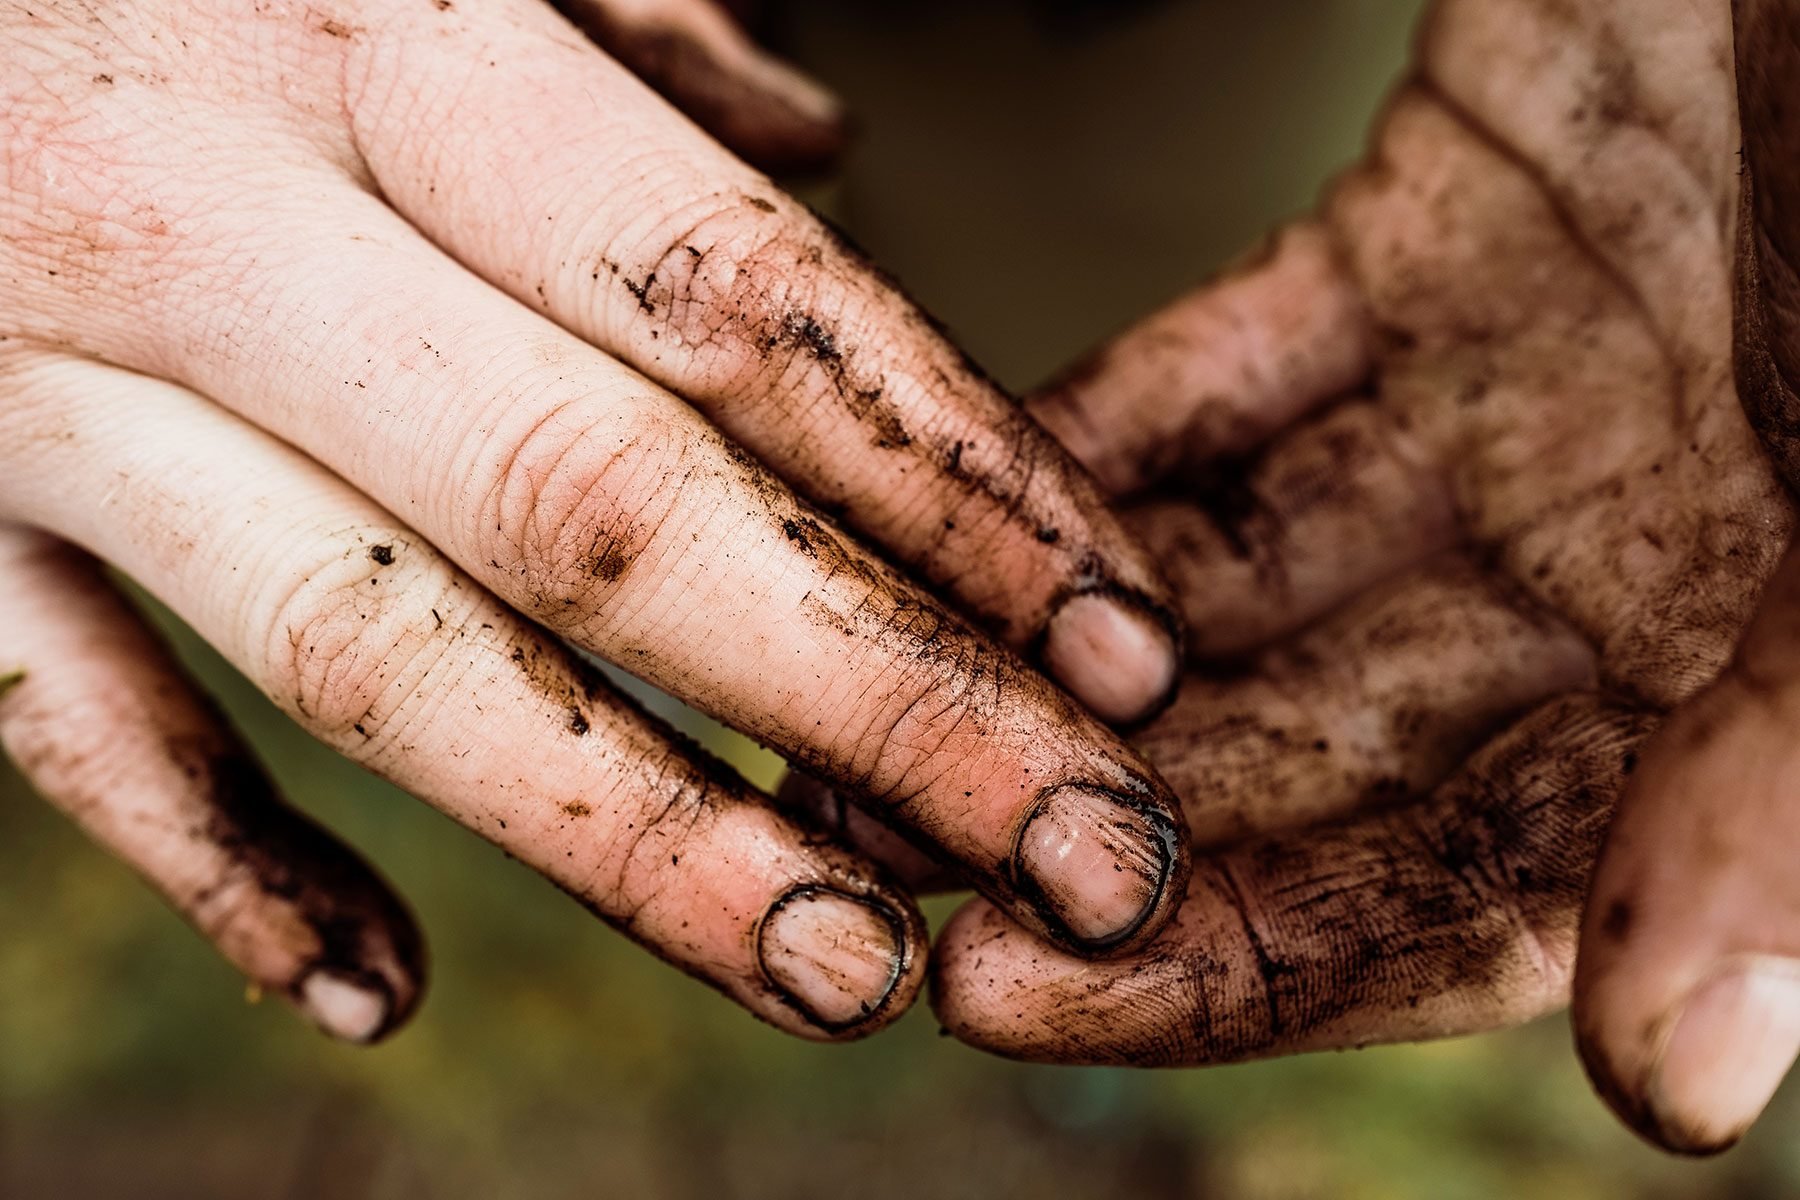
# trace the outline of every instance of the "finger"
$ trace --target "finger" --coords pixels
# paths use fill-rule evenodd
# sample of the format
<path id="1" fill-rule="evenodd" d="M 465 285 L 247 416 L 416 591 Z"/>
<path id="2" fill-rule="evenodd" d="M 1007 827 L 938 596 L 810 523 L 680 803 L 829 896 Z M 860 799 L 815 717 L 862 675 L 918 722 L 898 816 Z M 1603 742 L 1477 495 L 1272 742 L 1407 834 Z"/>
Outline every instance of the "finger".
<path id="1" fill-rule="evenodd" d="M 1035 648 L 1050 671 L 1107 720 L 1138 721 L 1167 698 L 1178 664 L 1167 585 L 1069 457 L 971 365 L 913 304 L 808 212 L 700 137 L 589 49 L 570 50 L 567 36 L 536 5 L 517 0 L 443 15 L 423 5 L 398 8 L 394 27 L 357 44 L 353 72 L 369 81 L 350 102 L 359 144 L 386 200 L 465 264 L 570 330 L 688 400 L 782 477 L 994 626 L 1013 646 Z M 542 121 L 545 110 L 568 114 L 562 122 Z"/>
<path id="2" fill-rule="evenodd" d="M 1449 1036 L 1524 1022 L 1564 1003 L 1589 868 L 1609 811 L 1650 720 L 1586 695 L 1552 701 L 1498 738 L 1423 805 L 1202 858 L 1187 900 L 1166 933 L 1133 957 L 1089 963 L 1041 945 L 980 901 L 961 911 L 941 933 L 933 975 L 933 1004 L 946 1029 L 964 1041 L 1010 1057 L 1076 1063 L 1199 1065 L 1322 1049 Z"/>
<path id="3" fill-rule="evenodd" d="M 1665 1148 L 1694 1154 L 1725 1150 L 1749 1129 L 1800 1052 L 1800 883 L 1793 869 L 1793 848 L 1800 843 L 1800 755 L 1793 736 L 1800 717 L 1800 561 L 1792 551 L 1768 588 L 1736 660 L 1715 686 L 1679 710 L 1646 752 L 1607 839 L 1583 927 L 1576 993 L 1576 1036 L 1590 1073 L 1607 1102 L 1639 1133 Z"/>
<path id="4" fill-rule="evenodd" d="M 848 141 L 848 122 L 839 99 L 816 81 L 761 49 L 723 9 L 708 0 L 556 0 L 556 7 L 603 48 L 732 151 L 763 170 L 778 172 L 814 172 L 833 165 Z"/>
<path id="5" fill-rule="evenodd" d="M 791 770 L 782 780 L 777 793 L 777 805 L 800 816 L 806 822 L 831 832 L 842 844 L 852 846 L 885 869 L 913 895 L 951 890 L 965 886 L 952 868 L 931 855 L 929 846 L 922 848 L 845 798 L 845 793 L 801 772 Z"/>
<path id="6" fill-rule="evenodd" d="M 857 1036 L 883 1026 L 907 1006 L 921 981 L 924 926 L 912 905 L 860 860 L 772 810 L 736 776 L 671 735 L 442 559 L 420 537 L 297 453 L 176 387 L 89 363 L 53 360 L 22 368 L 12 380 L 23 400 L 8 408 L 0 501 L 115 563 L 165 600 L 292 716 L 332 748 L 428 801 L 535 869 L 623 931 L 782 1029 L 815 1039 Z"/>
<path id="7" fill-rule="evenodd" d="M 1582 638 L 1463 557 L 1449 554 L 1374 591 L 1310 630 L 1228 673 L 1189 675 L 1171 709 L 1137 735 L 1134 742 L 1183 800 L 1193 844 L 1201 849 L 1289 831 L 1373 808 L 1390 808 L 1427 793 L 1472 751 L 1512 720 L 1550 696 L 1595 686 L 1595 654 Z M 847 842 L 897 871 L 915 890 L 947 887 L 942 869 L 868 815 L 822 785 L 795 783 L 788 802 L 841 830 Z"/>
<path id="8" fill-rule="evenodd" d="M 251 287 L 259 319 L 234 326 L 232 339 L 181 363 L 187 381 L 305 450 L 392 512 L 404 512 L 426 538 L 512 607 L 857 793 L 932 841 L 1022 917 L 1077 944 L 1109 945 L 1144 936 L 1170 911 L 1182 868 L 1175 801 L 1120 740 L 1009 653 L 843 534 L 675 397 L 469 277 L 358 191 L 308 208 L 364 205 L 325 229 L 316 213 L 297 212 L 281 229 L 313 252 L 305 267 L 271 268 Z"/>
<path id="9" fill-rule="evenodd" d="M 1248 462 L 1215 461 L 1193 481 L 1128 509 L 1127 522 L 1169 572 L 1188 630 L 1188 649 L 1202 658 L 1234 655 L 1253 650 L 1331 611 L 1346 599 L 1452 545 L 1459 536 L 1447 476 L 1379 405 L 1354 401 L 1296 427 Z"/>
<path id="10" fill-rule="evenodd" d="M 249 754 L 185 680 L 164 649 L 85 556 L 45 536 L 0 524 L 0 710 L 0 743 L 32 785 L 106 849 L 129 864 L 254 984 L 286 999 L 324 1032 L 352 1042 L 374 1042 L 403 1024 L 416 1005 L 424 981 L 424 952 L 413 920 L 386 885 L 355 853 L 281 801 Z"/>
<path id="11" fill-rule="evenodd" d="M 1800 711 L 1800 641 L 1792 620 L 1800 599 L 1800 566 L 1792 549 L 1767 588 L 1735 658 L 1715 685 L 1682 707 L 1648 750 L 1606 843 L 1584 924 L 1576 985 L 1576 1038 L 1590 1074 L 1611 1107 L 1644 1137 L 1670 1150 L 1702 1154 L 1727 1149 L 1755 1122 L 1800 1050 L 1800 901 L 1787 853 L 1800 837 L 1800 810 L 1792 800 L 1800 769 L 1791 734 Z M 1744 170 L 1738 228 L 1737 367 L 1739 392 L 1753 422 L 1790 482 L 1800 473 L 1796 354 L 1800 346 L 1800 222 L 1794 216 L 1800 193 L 1800 122 L 1789 99 L 1800 56 L 1800 23 L 1786 5 L 1747 0 L 1733 7 Z"/>
<path id="12" fill-rule="evenodd" d="M 1744 0 L 1734 7 L 1739 108 L 1743 143 L 1742 207 L 1738 219 L 1738 274 L 1736 362 L 1740 394 L 1752 421 L 1792 487 L 1800 480 L 1800 116 L 1792 102 L 1792 82 L 1800 68 L 1800 22 L 1789 6 L 1767 0 Z"/>
<path id="13" fill-rule="evenodd" d="M 1582 638 L 1465 559 L 1451 555 L 1396 580 L 1258 659 L 1235 678 L 1190 677 L 1175 705 L 1135 740 L 1184 801 L 1195 845 L 1204 846 L 1295 828 L 1378 805 L 1389 806 L 1430 791 L 1471 751 L 1519 715 L 1551 696 L 1594 685 L 1594 653 Z"/>
<path id="14" fill-rule="evenodd" d="M 1354 388 L 1369 375 L 1374 334 L 1358 290 L 1341 265 L 1324 228 L 1304 221 L 1275 236 L 1260 252 L 1199 291 L 1158 312 L 1108 344 L 1029 403 L 1029 410 L 1114 494 L 1129 494 L 1158 481 L 1177 467 L 1246 452 L 1272 433 L 1322 402 Z"/>

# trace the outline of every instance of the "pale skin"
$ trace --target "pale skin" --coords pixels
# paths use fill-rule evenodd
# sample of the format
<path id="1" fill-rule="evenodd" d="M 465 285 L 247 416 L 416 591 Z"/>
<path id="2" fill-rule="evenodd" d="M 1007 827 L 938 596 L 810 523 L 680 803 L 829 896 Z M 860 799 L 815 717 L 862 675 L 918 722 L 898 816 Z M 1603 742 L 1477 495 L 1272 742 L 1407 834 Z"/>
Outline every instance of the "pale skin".
<path id="1" fill-rule="evenodd" d="M 1139 328 L 1032 409 L 1124 503 L 1127 524 L 1173 571 L 1192 661 L 1175 705 L 1136 739 L 1186 803 L 1195 886 L 1174 912 L 1175 854 L 1150 893 L 1021 884 L 1020 863 L 1141 864 L 1158 839 L 1096 837 L 1037 807 L 1049 781 L 1162 806 L 1156 775 L 1012 657 L 883 567 L 787 489 L 812 497 L 965 606 L 1108 718 L 1145 716 L 1166 684 L 1167 623 L 1114 617 L 1168 606 L 1146 558 L 1083 482 L 849 254 L 752 174 L 698 142 L 564 27 L 519 4 L 477 44 L 516 50 L 527 99 L 455 77 L 483 103 L 444 110 L 385 24 L 260 8 L 218 44 L 251 52 L 228 118 L 193 138 L 184 56 L 100 23 L 145 84 L 182 95 L 176 110 L 115 102 L 87 5 L 20 7 L 48 61 L 6 77 L 38 136 L 9 139 L 7 279 L 17 282 L 4 356 L 6 595 L 0 625 L 0 736 L 48 796 L 153 879 L 233 961 L 342 1036 L 379 1037 L 412 1008 L 421 960 L 406 914 L 359 862 L 278 812 L 239 752 L 71 542 L 159 591 L 316 733 L 510 848 L 640 939 L 781 1026 L 814 1038 L 866 1033 L 905 1007 L 923 970 L 918 917 L 869 858 L 916 878 L 927 861 L 840 809 L 861 858 L 778 814 L 610 697 L 521 615 L 699 701 L 836 780 L 992 896 L 958 915 L 939 946 L 935 1001 L 953 1033 L 1001 1053 L 1063 1061 L 1184 1065 L 1495 1028 L 1575 1000 L 1580 1047 L 1604 1094 L 1644 1135 L 1680 1151 L 1718 1150 L 1748 1127 L 1800 1044 L 1800 905 L 1789 864 L 1800 568 L 1786 562 L 1800 422 L 1800 105 L 1800 39 L 1783 4 L 1747 0 L 1724 3 L 1451 0 L 1438 5 L 1367 162 L 1245 266 Z M 759 59 L 730 78 L 787 115 L 719 136 L 770 159 L 827 153 L 836 117 L 816 93 Z M 168 160 L 202 175 L 215 136 L 230 149 L 281 147 L 233 185 L 255 199 L 198 214 L 163 208 Z M 552 50 L 619 109 L 533 145 L 525 112 L 564 88 Z M 647 224 L 724 186 L 749 199 L 716 219 L 727 273 Z M 617 163 L 634 185 L 676 188 L 628 211 L 540 196 Z M 160 150 L 93 188 L 92 108 Z M 569 467 L 571 414 L 583 439 L 626 442 L 604 487 Z M 628 59 L 630 5 L 581 20 Z M 764 304 L 798 277 L 833 322 Z M 576 257 L 558 237 L 574 217 L 605 255 Z M 1046 943 L 1008 917 L 1082 947 L 1124 951 L 1103 962 Z M 891 380 L 923 362 L 938 385 L 890 394 Z M 637 63 L 679 101 L 670 55 Z M 662 513 L 677 478 L 710 501 Z M 831 669 L 784 674 L 787 652 L 823 657 Z M 992 483 L 1024 457 L 1025 500 Z M 325 227 L 304 224 L 321 196 L 345 202 Z M 412 347 L 422 312 L 447 332 Z"/>
<path id="2" fill-rule="evenodd" d="M 1800 811 L 1793 729 L 1800 702 L 1800 561 L 1788 557 L 1800 437 L 1800 16 L 1779 0 L 1441 0 L 1426 18 L 1413 68 L 1374 131 L 1367 159 L 1332 186 L 1318 211 L 1220 281 L 1125 334 L 1033 409 L 1122 500 L 1131 526 L 1169 563 L 1191 631 L 1193 667 L 1174 706 L 1136 740 L 1184 799 L 1195 838 L 1195 881 L 1172 925 L 1140 953 L 1092 963 L 1048 947 L 977 901 L 941 937 L 933 985 L 939 1017 L 960 1038 L 1011 1056 L 1068 1062 L 1188 1065 L 1469 1032 L 1520 1022 L 1574 1000 L 1578 1045 L 1602 1095 L 1646 1138 L 1681 1152 L 1722 1150 L 1752 1123 L 1800 1048 Z"/>
<path id="3" fill-rule="evenodd" d="M 1085 950 L 1141 945 L 1168 919 L 1186 878 L 1179 809 L 1163 782 L 1099 719 L 1138 721 L 1166 703 L 1179 663 L 1171 593 L 1087 476 L 842 241 L 538 0 L 348 0 L 341 4 L 0 3 L 0 544 L 0 742 L 42 793 L 140 871 L 250 978 L 338 1037 L 373 1041 L 405 1020 L 423 985 L 421 943 L 404 908 L 354 854 L 283 809 L 243 750 L 111 588 L 96 563 L 112 565 L 166 602 L 311 733 L 529 863 L 609 922 L 783 1029 L 812 1038 L 858 1037 L 892 1020 L 918 994 L 927 957 L 917 909 L 872 863 L 776 807 L 627 702 L 568 650 L 575 645 L 683 697 L 853 791 L 965 869 L 1025 923 Z M 708 3 L 571 4 L 571 12 L 738 147 L 773 162 L 827 155 L 842 122 L 829 96 L 759 53 Z"/>

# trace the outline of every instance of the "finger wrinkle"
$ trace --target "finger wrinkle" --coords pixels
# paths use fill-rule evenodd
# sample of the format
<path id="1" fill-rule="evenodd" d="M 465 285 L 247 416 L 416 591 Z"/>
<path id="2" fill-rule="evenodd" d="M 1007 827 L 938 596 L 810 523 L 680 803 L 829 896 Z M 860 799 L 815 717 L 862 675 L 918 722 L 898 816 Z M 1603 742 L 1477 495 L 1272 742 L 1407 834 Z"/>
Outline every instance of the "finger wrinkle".
<path id="1" fill-rule="evenodd" d="M 450 571 L 431 555 L 418 553 L 419 539 L 403 529 L 344 530 L 340 554 L 301 574 L 285 571 L 280 594 L 260 597 L 271 613 L 261 668 L 278 700 L 291 697 L 319 733 L 355 759 L 367 761 L 389 743 L 374 744 L 373 732 L 399 714 L 417 712 L 436 686 L 449 686 L 442 669 L 449 643 L 430 614 L 453 606 Z M 370 546 L 405 547 L 396 566 L 382 567 L 369 557 Z"/>
<path id="2" fill-rule="evenodd" d="M 1059 510 L 1053 496 L 1099 497 L 1016 408 L 990 403 L 999 397 L 974 368 L 951 353 L 928 318 L 902 297 L 886 298 L 870 288 L 866 265 L 810 222 L 798 227 L 771 202 L 761 217 L 728 214 L 710 241 L 687 233 L 655 261 L 656 288 L 632 300 L 670 306 L 665 330 L 704 353 L 664 379 L 691 392 L 696 382 L 719 422 L 825 507 L 901 549 L 902 559 L 939 583 L 959 581 L 978 611 L 1005 614 L 1008 636 L 1016 643 L 1034 634 L 1047 610 L 1019 612 L 1018 597 L 966 567 L 972 541 L 1001 542 L 997 524 L 1063 565 L 1094 557 L 1089 521 Z M 847 430 L 887 464 L 873 474 L 847 477 L 840 466 Z M 982 428 L 972 429 L 928 382 L 932 378 L 953 397 L 968 392 L 981 406 Z M 925 351 L 868 332 L 896 318 L 927 336 Z M 1103 574 L 1130 584 L 1143 572 L 1103 561 Z M 770 427 L 771 403 L 795 419 Z M 947 481 L 962 498 L 948 503 L 937 491 Z M 910 461 L 930 469 L 907 472 Z M 1142 590 L 1160 590 L 1148 577 Z"/>
<path id="3" fill-rule="evenodd" d="M 497 439 L 503 450 L 484 471 L 487 479 L 475 541 L 495 566 L 516 574 L 521 602 L 532 615 L 561 631 L 591 631 L 596 622 L 617 620 L 608 607 L 626 586 L 635 563 L 671 539 L 670 523 L 683 490 L 666 486 L 691 471 L 693 431 L 681 431 L 653 411 L 636 411 L 632 404 L 610 409 L 590 396 L 574 396 L 555 404 L 523 432 L 484 433 L 490 444 Z"/>

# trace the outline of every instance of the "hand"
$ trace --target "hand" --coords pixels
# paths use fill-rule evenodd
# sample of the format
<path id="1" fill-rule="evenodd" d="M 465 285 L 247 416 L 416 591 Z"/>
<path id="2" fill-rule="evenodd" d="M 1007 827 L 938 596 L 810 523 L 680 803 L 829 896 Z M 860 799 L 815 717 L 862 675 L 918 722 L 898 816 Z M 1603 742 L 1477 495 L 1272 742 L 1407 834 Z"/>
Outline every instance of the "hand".
<path id="1" fill-rule="evenodd" d="M 1800 1049 L 1800 896 L 1791 859 L 1800 834 L 1795 792 L 1795 730 L 1800 698 L 1800 548 L 1789 548 L 1732 660 L 1715 684 L 1677 712 L 1649 749 L 1622 805 L 1595 876 L 1584 922 L 1575 991 L 1576 1036 L 1591 1075 L 1614 1108 L 1646 1136 L 1673 1149 L 1703 1153 L 1727 1148 L 1755 1121 Z M 1737 82 L 1745 168 L 1738 234 L 1737 361 L 1743 401 L 1790 489 L 1800 485 L 1800 126 L 1800 11 L 1778 0 L 1740 0 L 1735 10 Z"/>
<path id="2" fill-rule="evenodd" d="M 1154 934 L 1184 883 L 1179 813 L 1163 785 L 1112 733 L 882 558 L 907 563 L 1107 716 L 1131 720 L 1157 708 L 1177 673 L 1170 599 L 1154 568 L 1076 467 L 948 345 L 926 319 L 800 206 L 713 144 L 537 0 L 364 0 L 317 4 L 0 2 L 0 280 L 0 680 L 0 740 L 42 791 L 149 878 L 242 969 L 338 1036 L 369 1041 L 404 1019 L 419 994 L 422 961 L 410 919 L 367 866 L 273 800 L 258 771 L 97 573 L 90 553 L 157 593 L 316 736 L 502 846 L 634 937 L 786 1030 L 820 1039 L 868 1033 L 906 1007 L 923 977 L 922 922 L 872 866 L 791 819 L 626 702 L 569 654 L 562 639 L 606 657 L 860 793 L 959 864 L 1019 918 L 1075 947 L 1128 947 Z M 632 11 L 701 21 L 697 5 L 590 7 L 616 39 Z"/>
<path id="3" fill-rule="evenodd" d="M 1642 781 L 1602 873 L 1583 958 L 1602 962 L 1579 1017 L 1626 1109 L 1650 1135 L 1687 1148 L 1711 1147 L 1737 1130 L 1685 1107 L 1779 1075 L 1751 1058 L 1792 1049 L 1800 1021 L 1771 983 L 1725 984 L 1707 1017 L 1765 1017 L 1785 1042 L 1756 1043 L 1759 1025 L 1712 1044 L 1736 1056 L 1686 1060 L 1665 1113 L 1646 1107 L 1646 1066 L 1661 1020 L 1713 951 L 1783 956 L 1770 978 L 1796 978 L 1791 824 L 1791 707 L 1743 700 L 1756 724 L 1713 734 L 1697 771 L 1665 742 L 1639 764 L 1640 747 L 1660 717 L 1707 685 L 1725 664 L 1794 527 L 1794 511 L 1734 389 L 1732 322 L 1740 188 L 1727 4 L 1443 0 L 1428 17 L 1416 66 L 1378 126 L 1368 158 L 1257 259 L 1127 334 L 1034 407 L 1114 492 L 1131 496 L 1128 520 L 1174 574 L 1198 661 L 1174 707 L 1138 740 L 1185 801 L 1198 852 L 1193 885 L 1172 926 L 1136 956 L 1091 964 L 1046 947 L 979 902 L 943 933 L 934 979 L 939 1017 L 957 1037 L 1009 1055 L 1057 1061 L 1189 1065 L 1487 1029 L 1543 1014 L 1567 998 L 1588 877 L 1614 800 L 1635 770 Z M 1782 680 L 1794 679 L 1794 583 L 1773 595 Z M 1610 880 L 1629 896 L 1615 932 L 1632 950 L 1605 949 Z M 1797 78 L 1792 28 L 1762 86 Z M 1768 307 L 1793 323 L 1799 293 L 1786 269 Z M 1792 184 L 1795 118 L 1772 167 Z"/>

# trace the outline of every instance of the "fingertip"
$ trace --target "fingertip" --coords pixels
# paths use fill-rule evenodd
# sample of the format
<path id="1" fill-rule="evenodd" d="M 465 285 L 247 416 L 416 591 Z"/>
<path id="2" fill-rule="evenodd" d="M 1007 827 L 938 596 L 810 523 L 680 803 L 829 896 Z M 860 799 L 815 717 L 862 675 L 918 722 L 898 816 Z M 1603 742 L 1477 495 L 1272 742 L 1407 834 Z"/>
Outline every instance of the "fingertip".
<path id="1" fill-rule="evenodd" d="M 1079 953 L 1093 955 L 1125 952 L 1152 938 L 1171 914 L 1186 884 L 1185 830 L 1157 797 L 1131 797 L 1088 783 L 1069 783 L 1045 790 L 1021 825 L 1012 859 L 1012 873 L 1022 899 L 1031 905 L 1053 938 Z"/>
<path id="2" fill-rule="evenodd" d="M 1014 942 L 1032 936 L 991 903 L 979 897 L 962 906 L 940 930 L 932 956 L 929 980 L 929 1004 L 946 1035 L 974 1048 L 1009 1058 L 1029 1058 L 1034 1043 L 1035 1007 L 1025 998 L 1031 982 L 1021 976 L 1003 980 L 998 973 L 1001 967 L 1016 964 L 1019 956 L 1012 951 Z M 1008 994 L 1014 1001 L 1007 1020 L 994 1020 L 992 1015 Z M 1046 956 L 1061 959 L 1059 952 L 1039 943 Z"/>
<path id="3" fill-rule="evenodd" d="M 426 971 L 423 944 L 412 915 L 392 894 L 371 894 L 362 881 L 349 880 L 341 903 L 320 908 L 316 903 L 302 906 L 297 915 L 311 926 L 318 949 L 281 990 L 304 1018 L 330 1037 L 352 1044 L 373 1045 L 386 1039 L 410 1021 L 423 995 Z"/>
<path id="4" fill-rule="evenodd" d="M 1733 666 L 1714 687 L 1687 702 L 1648 746 L 1613 822 L 1589 892 L 1576 975 L 1574 1012 L 1578 1050 L 1598 1094 L 1626 1125 L 1652 1145 L 1679 1155 L 1714 1155 L 1732 1147 L 1756 1122 L 1800 1054 L 1800 958 L 1791 935 L 1795 901 L 1788 860 L 1787 782 L 1792 770 L 1784 710 Z"/>
<path id="5" fill-rule="evenodd" d="M 355 851 L 267 791 L 267 781 L 250 762 L 228 754 L 209 763 L 213 797 L 220 810 L 209 829 L 243 878 L 205 894 L 205 899 L 183 910 L 218 948 L 262 987 L 287 997 L 301 1015 L 327 1035 L 353 1044 L 375 1044 L 399 1030 L 415 1013 L 426 986 L 428 955 L 416 917 L 389 882 Z"/>
<path id="6" fill-rule="evenodd" d="M 382 1039 L 396 1027 L 394 1000 L 384 980 L 365 972 L 350 973 L 341 969 L 325 967 L 311 970 L 294 989 L 294 1002 L 301 1013 L 323 1032 L 336 1039 L 355 1044 L 368 1045 Z"/>
<path id="7" fill-rule="evenodd" d="M 930 1004 L 945 1034 L 983 1052 L 1019 1061 L 1072 1065 L 1153 1066 L 1187 1062 L 1183 1031 L 1198 1018 L 1185 1009 L 1191 991 L 1174 956 L 1149 954 L 1094 962 L 1045 942 L 990 902 L 976 899 L 959 910 L 940 932 L 932 961 Z"/>
<path id="8" fill-rule="evenodd" d="M 1103 720 L 1115 725 L 1137 725 L 1156 717 L 1173 702 L 1179 683 L 1181 660 L 1180 623 L 1172 609 L 1128 588 L 1099 588 L 1076 592 L 1063 601 L 1046 623 L 1041 652 L 1042 663 L 1065 687 Z"/>
<path id="9" fill-rule="evenodd" d="M 1682 1155 L 1710 1156 L 1734 1147 L 1761 1115 L 1800 1055 L 1800 962 L 1787 958 L 1756 955 L 1739 957 L 1717 965 L 1679 1002 L 1635 1037 L 1609 1027 L 1584 1027 L 1577 1040 L 1582 1060 L 1600 1096 L 1630 1128 L 1657 1147 Z"/>
<path id="10" fill-rule="evenodd" d="M 928 932 L 922 915 L 909 899 L 884 887 L 860 888 L 851 884 L 801 883 L 776 898 L 759 923 L 753 941 L 763 980 L 780 1009 L 764 1015 L 785 1029 L 812 1041 L 856 1041 L 884 1029 L 911 1008 L 924 986 L 928 956 Z"/>
<path id="11" fill-rule="evenodd" d="M 782 895 L 767 913 L 758 932 L 758 956 L 765 975 L 783 999 L 811 1024 L 826 1035 L 863 1035 L 886 1023 L 883 1019 L 914 958 L 905 917 L 892 905 L 876 898 L 854 896 L 824 886 L 804 885 Z"/>
<path id="12" fill-rule="evenodd" d="M 1649 1079 L 1648 1106 L 1669 1148 L 1688 1154 L 1714 1154 L 1736 1143 L 1759 1117 L 1800 1053 L 1800 961 L 1757 956 L 1720 966 L 1681 1006 Z"/>

